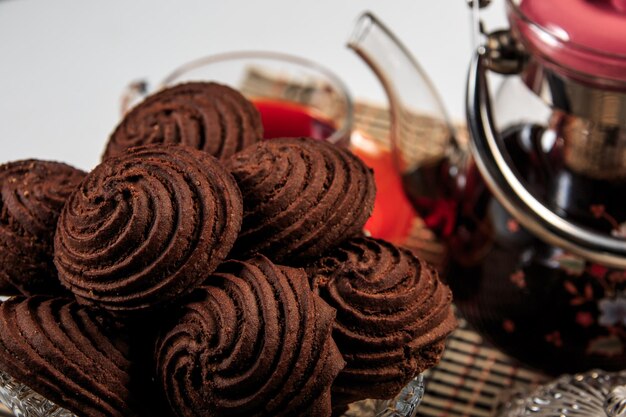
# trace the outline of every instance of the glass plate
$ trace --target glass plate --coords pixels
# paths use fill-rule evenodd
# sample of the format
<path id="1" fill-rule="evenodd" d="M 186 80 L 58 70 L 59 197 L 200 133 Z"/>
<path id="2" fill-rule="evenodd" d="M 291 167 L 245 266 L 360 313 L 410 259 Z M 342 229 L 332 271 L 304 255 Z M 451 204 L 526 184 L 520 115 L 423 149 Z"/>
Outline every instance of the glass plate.
<path id="1" fill-rule="evenodd" d="M 10 416 L 23 417 L 76 417 L 76 415 L 60 407 L 36 393 L 28 387 L 16 381 L 4 372 L 0 371 L 0 417 Z M 366 400 L 352 404 L 344 417 L 414 417 L 424 393 L 424 386 L 423 377 L 420 375 L 411 381 L 401 392 L 397 397 L 391 400 Z"/>
<path id="2" fill-rule="evenodd" d="M 417 414 L 417 409 L 424 395 L 424 383 L 423 376 L 419 375 L 407 384 L 399 394 L 394 399 L 388 400 L 366 400 L 351 404 L 349 410 L 341 417 L 413 417 Z"/>
<path id="3" fill-rule="evenodd" d="M 499 417 L 622 417 L 626 417 L 626 371 L 615 373 L 594 370 L 589 372 L 573 375 L 564 375 L 552 382 L 538 387 L 530 392 L 519 391 L 514 393 L 509 400 L 502 408 Z"/>
<path id="4" fill-rule="evenodd" d="M 55 404 L 36 393 L 24 384 L 19 383 L 4 372 L 0 371 L 0 402 L 7 409 L 0 409 L 0 416 L 33 417 L 76 417 L 73 413 L 61 408 Z"/>

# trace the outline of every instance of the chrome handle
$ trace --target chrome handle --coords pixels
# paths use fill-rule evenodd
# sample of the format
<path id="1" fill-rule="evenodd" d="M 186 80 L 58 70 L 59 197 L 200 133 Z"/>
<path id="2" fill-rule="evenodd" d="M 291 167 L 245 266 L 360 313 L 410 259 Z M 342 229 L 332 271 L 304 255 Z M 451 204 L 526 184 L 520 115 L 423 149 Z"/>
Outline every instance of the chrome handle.
<path id="1" fill-rule="evenodd" d="M 559 216 L 532 195 L 520 181 L 500 150 L 498 138 L 491 109 L 489 88 L 486 73 L 486 48 L 480 47 L 474 57 L 470 69 L 467 86 L 466 107 L 468 128 L 471 136 L 470 147 L 475 162 L 490 190 L 507 211 L 519 221 L 521 225 L 543 240 L 592 261 L 611 267 L 626 269 L 626 240 L 610 237 L 575 224 Z"/>

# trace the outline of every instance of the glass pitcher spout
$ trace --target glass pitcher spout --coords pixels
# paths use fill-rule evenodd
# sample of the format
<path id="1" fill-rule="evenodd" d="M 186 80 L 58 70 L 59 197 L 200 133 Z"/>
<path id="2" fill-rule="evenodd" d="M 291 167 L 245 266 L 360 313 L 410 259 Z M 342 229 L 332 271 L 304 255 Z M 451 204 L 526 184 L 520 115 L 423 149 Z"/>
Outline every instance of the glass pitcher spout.
<path id="1" fill-rule="evenodd" d="M 432 83 L 423 69 L 409 51 L 389 29 L 370 12 L 365 12 L 358 18 L 355 28 L 349 41 L 348 46 L 361 57 L 377 76 L 388 97 L 390 116 L 390 144 L 397 170 L 402 177 L 405 192 L 419 213 L 427 220 L 432 210 L 436 211 L 448 206 L 459 198 L 458 193 L 463 189 L 465 181 L 465 155 L 457 139 L 456 131 Z M 451 232 L 449 225 L 431 225 L 437 231 L 442 227 Z M 447 217 L 440 214 L 433 214 L 437 219 Z"/>

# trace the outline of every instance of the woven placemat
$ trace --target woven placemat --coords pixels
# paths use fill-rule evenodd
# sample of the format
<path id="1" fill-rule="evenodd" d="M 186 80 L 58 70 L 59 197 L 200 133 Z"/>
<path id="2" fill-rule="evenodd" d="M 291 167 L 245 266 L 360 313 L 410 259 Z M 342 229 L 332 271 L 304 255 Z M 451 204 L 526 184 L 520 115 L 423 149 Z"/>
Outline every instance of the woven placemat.
<path id="1" fill-rule="evenodd" d="M 486 417 L 495 415 L 502 404 L 512 393 L 532 387 L 550 380 L 547 376 L 523 367 L 501 352 L 485 344 L 480 335 L 468 329 L 463 324 L 449 337 L 446 350 L 439 364 L 425 374 L 426 386 L 425 396 L 418 410 L 418 416 L 455 416 Z"/>

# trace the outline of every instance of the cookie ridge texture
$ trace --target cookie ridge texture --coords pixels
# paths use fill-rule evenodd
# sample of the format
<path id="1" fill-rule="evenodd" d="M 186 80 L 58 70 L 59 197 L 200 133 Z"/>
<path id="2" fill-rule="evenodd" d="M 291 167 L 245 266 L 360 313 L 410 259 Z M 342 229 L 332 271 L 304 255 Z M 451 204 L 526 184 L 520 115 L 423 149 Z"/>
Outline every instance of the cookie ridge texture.
<path id="1" fill-rule="evenodd" d="M 60 217 L 55 240 L 55 261 L 62 283 L 70 289 L 81 303 L 120 314 L 145 311 L 169 304 L 198 286 L 226 257 L 236 238 L 241 225 L 242 207 L 241 195 L 233 178 L 215 158 L 204 152 L 177 145 L 151 145 L 131 149 L 119 157 L 109 158 L 93 170 L 69 199 Z"/>
<path id="2" fill-rule="evenodd" d="M 57 273 L 53 263 L 53 244 L 58 218 L 68 197 L 78 186 L 86 174 L 82 171 L 63 163 L 30 159 L 6 163 L 0 166 L 0 280 L 26 295 L 63 293 L 63 289 L 57 277 Z"/>
<path id="3" fill-rule="evenodd" d="M 338 312 L 333 336 L 347 364 L 333 384 L 333 406 L 337 407 L 366 398 L 392 398 L 413 378 L 438 362 L 443 352 L 445 339 L 456 327 L 456 320 L 451 306 L 452 294 L 448 287 L 442 283 L 434 269 L 405 249 L 382 240 L 366 237 L 352 238 L 307 268 L 313 287 Z"/>
<path id="4" fill-rule="evenodd" d="M 311 291 L 304 270 L 276 265 L 266 258 L 259 255 L 245 262 L 228 261 L 200 288 L 191 295 L 191 301 L 183 307 L 179 320 L 161 339 L 157 346 L 157 367 L 158 379 L 172 408 L 179 417 L 220 416 L 304 416 L 327 417 L 331 415 L 330 389 L 332 382 L 345 363 L 331 338 L 334 310 Z"/>
<path id="5" fill-rule="evenodd" d="M 342 241 L 361 232 L 373 209 L 375 194 L 375 185 L 372 172 L 361 160 L 346 149 L 321 141 L 309 138 L 280 138 L 260 142 L 236 154 L 229 160 L 228 164 L 242 191 L 244 202 L 244 216 L 242 230 L 233 250 L 240 259 L 260 253 L 279 263 L 298 265 L 315 258 Z"/>
<path id="6" fill-rule="evenodd" d="M 16 296 L 0 304 L 0 367 L 16 380 L 26 385 L 55 404 L 81 416 L 106 417 L 141 416 L 144 410 L 131 391 L 131 363 L 128 358 L 128 347 L 125 342 L 105 329 L 99 320 L 84 307 L 69 299 L 34 296 L 30 297 Z"/>
<path id="7" fill-rule="evenodd" d="M 130 147 L 153 144 L 179 144 L 205 151 L 221 160 L 226 159 L 238 151 L 260 140 L 263 136 L 263 128 L 260 115 L 256 107 L 239 92 L 225 85 L 212 82 L 188 82 L 163 89 L 148 97 L 128 112 L 111 135 L 103 155 L 103 159 L 119 155 Z"/>

